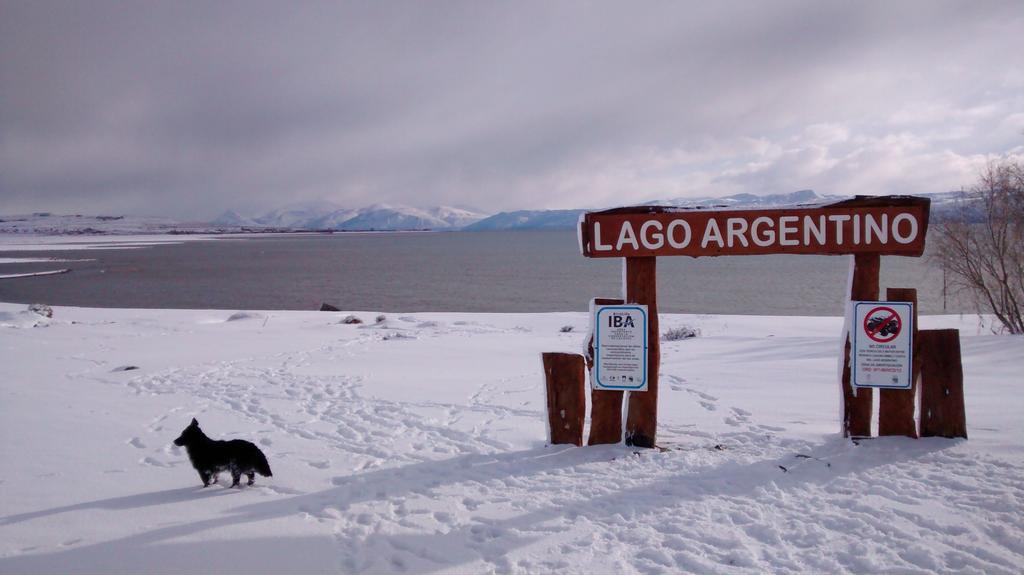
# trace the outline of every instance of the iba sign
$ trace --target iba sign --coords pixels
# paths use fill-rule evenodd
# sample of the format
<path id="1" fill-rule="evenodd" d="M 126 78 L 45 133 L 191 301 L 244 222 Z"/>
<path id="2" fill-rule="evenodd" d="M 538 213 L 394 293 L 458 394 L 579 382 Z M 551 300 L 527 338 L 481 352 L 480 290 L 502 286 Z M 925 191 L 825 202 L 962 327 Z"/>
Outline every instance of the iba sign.
<path id="1" fill-rule="evenodd" d="M 653 207 L 626 208 L 586 213 L 581 217 L 580 230 L 581 250 L 586 257 L 705 256 L 780 254 L 846 254 L 869 253 L 888 255 L 919 256 L 923 253 L 928 222 L 928 199 L 912 197 L 888 197 L 883 201 L 860 196 L 854 199 L 820 206 L 756 210 L 712 210 Z"/>
<path id="2" fill-rule="evenodd" d="M 648 306 L 635 304 L 598 306 L 595 310 L 595 341 L 593 388 L 601 390 L 647 391 L 648 353 Z"/>

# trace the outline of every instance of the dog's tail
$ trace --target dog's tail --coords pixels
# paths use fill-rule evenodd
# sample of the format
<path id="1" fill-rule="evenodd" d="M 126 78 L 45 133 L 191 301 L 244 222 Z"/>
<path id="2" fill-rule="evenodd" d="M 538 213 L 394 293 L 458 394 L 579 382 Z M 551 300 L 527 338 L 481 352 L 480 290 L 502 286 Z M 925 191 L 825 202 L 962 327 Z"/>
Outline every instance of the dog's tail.
<path id="1" fill-rule="evenodd" d="M 261 451 L 257 450 L 254 468 L 260 475 L 267 477 L 271 477 L 272 473 L 268 462 L 265 456 Z"/>

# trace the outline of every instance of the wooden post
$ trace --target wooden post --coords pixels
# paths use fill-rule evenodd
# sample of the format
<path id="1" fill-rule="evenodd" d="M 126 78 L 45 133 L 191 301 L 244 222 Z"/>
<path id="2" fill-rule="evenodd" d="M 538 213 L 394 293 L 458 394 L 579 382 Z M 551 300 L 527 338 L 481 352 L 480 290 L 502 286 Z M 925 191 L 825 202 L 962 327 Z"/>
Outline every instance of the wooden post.
<path id="1" fill-rule="evenodd" d="M 546 381 L 548 418 L 551 444 L 574 444 L 581 447 L 585 414 L 585 360 L 580 354 L 559 353 L 543 353 L 542 357 Z"/>
<path id="2" fill-rule="evenodd" d="M 921 357 L 918 333 L 918 313 L 916 289 L 888 288 L 886 294 L 886 301 L 912 302 L 914 306 L 913 329 L 912 335 L 913 345 L 913 356 L 911 372 L 911 388 L 906 390 L 898 389 L 879 389 L 879 436 L 904 436 L 918 438 L 918 433 L 915 418 L 915 408 L 921 364 Z"/>
<path id="3" fill-rule="evenodd" d="M 871 419 L 873 403 L 872 388 L 860 388 L 853 390 L 851 379 L 851 345 L 850 334 L 847 334 L 844 350 L 844 363 L 842 375 L 843 401 L 843 417 L 842 428 L 844 437 L 871 437 Z M 854 301 L 862 300 L 866 301 L 877 300 L 879 293 L 879 281 L 880 255 L 872 253 L 854 255 L 854 265 L 850 298 Z"/>
<path id="4" fill-rule="evenodd" d="M 921 437 L 935 436 L 952 438 L 957 437 L 967 438 L 960 343 L 958 329 L 942 329 L 940 330 L 921 330 L 919 334 L 923 358 L 921 369 Z"/>
<path id="5" fill-rule="evenodd" d="M 622 442 L 622 410 L 623 392 L 619 390 L 601 390 L 591 389 L 591 423 L 588 441 L 588 445 L 608 444 L 616 444 Z M 594 358 L 594 347 L 593 334 L 591 334 L 587 352 L 587 368 L 592 374 Z M 624 303 L 623 299 L 595 298 L 594 305 L 619 305 Z"/>
<path id="6" fill-rule="evenodd" d="M 657 422 L 658 388 L 658 380 L 660 360 L 659 327 L 656 296 L 656 257 L 627 257 L 625 261 L 625 299 L 627 304 L 634 303 L 648 306 L 647 361 L 647 391 L 629 393 L 625 438 L 626 445 L 650 448 L 655 447 Z"/>
<path id="7" fill-rule="evenodd" d="M 623 392 L 619 390 L 592 390 L 591 395 L 591 408 L 592 412 L 590 432 L 588 438 L 588 445 L 615 444 L 622 442 L 622 410 Z"/>

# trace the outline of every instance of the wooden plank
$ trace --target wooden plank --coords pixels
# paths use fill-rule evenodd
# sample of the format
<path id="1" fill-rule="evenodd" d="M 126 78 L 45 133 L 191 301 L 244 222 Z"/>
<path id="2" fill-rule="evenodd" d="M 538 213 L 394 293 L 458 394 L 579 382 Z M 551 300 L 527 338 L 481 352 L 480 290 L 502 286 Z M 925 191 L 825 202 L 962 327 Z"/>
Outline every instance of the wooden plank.
<path id="1" fill-rule="evenodd" d="M 591 389 L 591 424 L 588 439 L 588 445 L 609 444 L 616 444 L 621 442 L 623 437 L 622 422 L 622 412 L 623 392 L 616 390 L 597 390 Z M 594 351 L 594 337 L 591 333 L 587 351 L 587 368 L 592 374 Z M 595 306 L 604 305 L 619 305 L 624 303 L 624 299 L 600 298 L 595 298 L 593 302 Z"/>
<path id="2" fill-rule="evenodd" d="M 882 255 L 920 256 L 924 250 L 930 200 L 926 198 L 890 197 L 859 201 L 842 202 L 826 206 L 747 210 L 682 209 L 653 206 L 619 209 L 586 213 L 581 224 L 580 239 L 583 255 L 596 258 L 617 257 L 758 255 L 767 254 L 847 254 L 870 253 Z"/>
<path id="3" fill-rule="evenodd" d="M 918 332 L 918 305 L 916 288 L 887 288 L 886 301 L 911 302 L 914 306 L 913 329 L 913 356 L 911 372 L 911 388 L 906 390 L 886 389 L 879 389 L 879 436 L 905 436 L 915 438 L 919 437 L 915 417 L 915 411 L 921 362 Z"/>
<path id="4" fill-rule="evenodd" d="M 867 388 L 853 389 L 851 381 L 851 345 L 848 333 L 844 348 L 844 363 L 842 375 L 843 403 L 843 413 L 842 430 L 844 437 L 871 437 L 871 419 L 873 404 L 873 389 Z M 854 256 L 854 266 L 850 298 L 852 301 L 865 300 L 877 300 L 879 293 L 879 281 L 880 259 L 879 254 L 858 254 Z"/>
<path id="5" fill-rule="evenodd" d="M 622 413 L 623 392 L 618 390 L 591 390 L 591 408 L 592 412 L 590 432 L 588 438 L 588 445 L 615 444 L 623 442 Z"/>
<path id="6" fill-rule="evenodd" d="M 647 392 L 629 392 L 625 439 L 627 445 L 649 448 L 655 447 L 657 422 L 658 390 L 658 382 L 660 359 L 659 327 L 657 307 L 656 285 L 656 257 L 645 257 L 641 258 L 625 258 L 625 299 L 627 304 L 633 303 L 648 306 Z"/>
<path id="7" fill-rule="evenodd" d="M 959 331 L 955 329 L 944 329 L 940 330 L 919 330 L 922 356 L 921 375 L 921 411 L 920 424 L 922 437 L 967 437 Z"/>
<path id="8" fill-rule="evenodd" d="M 548 420 L 551 444 L 567 444 L 582 445 L 583 431 L 585 416 L 585 363 L 582 355 L 563 353 L 543 353 L 542 358 L 546 380 Z"/>

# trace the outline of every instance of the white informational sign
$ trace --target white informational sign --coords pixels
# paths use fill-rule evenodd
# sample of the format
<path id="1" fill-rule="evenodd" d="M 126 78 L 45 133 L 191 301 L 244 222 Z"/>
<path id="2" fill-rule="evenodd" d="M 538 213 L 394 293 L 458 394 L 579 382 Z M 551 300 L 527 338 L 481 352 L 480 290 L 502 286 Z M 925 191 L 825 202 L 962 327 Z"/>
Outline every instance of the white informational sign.
<path id="1" fill-rule="evenodd" d="M 594 389 L 603 390 L 647 391 L 647 331 L 647 305 L 626 304 L 598 306 L 595 311 L 595 359 L 592 383 Z"/>
<path id="2" fill-rule="evenodd" d="M 851 366 L 851 379 L 854 387 L 867 387 L 897 389 L 910 389 L 912 383 L 913 305 L 907 302 L 858 301 L 854 303 L 854 324 L 851 328 L 853 336 Z"/>

